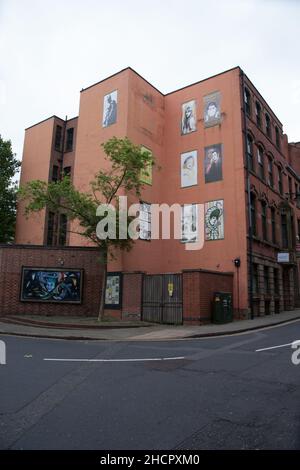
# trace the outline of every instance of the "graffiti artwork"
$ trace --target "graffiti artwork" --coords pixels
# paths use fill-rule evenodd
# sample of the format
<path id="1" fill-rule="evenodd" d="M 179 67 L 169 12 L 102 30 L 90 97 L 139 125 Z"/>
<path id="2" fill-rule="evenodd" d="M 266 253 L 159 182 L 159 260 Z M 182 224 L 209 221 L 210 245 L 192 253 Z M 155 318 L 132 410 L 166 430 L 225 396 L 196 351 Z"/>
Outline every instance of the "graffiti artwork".
<path id="1" fill-rule="evenodd" d="M 63 270 L 46 268 L 31 268 L 23 267 L 22 273 L 21 290 L 21 301 L 52 302 L 60 302 L 81 303 L 82 292 L 83 270 L 67 269 Z"/>

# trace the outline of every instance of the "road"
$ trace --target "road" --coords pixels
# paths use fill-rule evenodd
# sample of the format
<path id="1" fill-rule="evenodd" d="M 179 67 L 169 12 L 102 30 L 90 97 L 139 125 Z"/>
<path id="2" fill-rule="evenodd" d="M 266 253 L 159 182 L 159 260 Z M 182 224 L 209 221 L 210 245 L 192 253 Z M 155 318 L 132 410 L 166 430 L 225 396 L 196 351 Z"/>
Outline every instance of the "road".
<path id="1" fill-rule="evenodd" d="M 300 449 L 300 366 L 293 365 L 291 358 L 293 350 L 288 346 L 256 352 L 257 350 L 290 343 L 300 339 L 300 321 L 273 328 L 234 336 L 176 341 L 146 342 L 72 341 L 52 340 L 2 336 L 6 344 L 7 364 L 0 366 L 0 449 L 123 449 L 170 450 L 177 449 Z M 46 359 L 72 359 L 72 361 L 59 361 Z"/>

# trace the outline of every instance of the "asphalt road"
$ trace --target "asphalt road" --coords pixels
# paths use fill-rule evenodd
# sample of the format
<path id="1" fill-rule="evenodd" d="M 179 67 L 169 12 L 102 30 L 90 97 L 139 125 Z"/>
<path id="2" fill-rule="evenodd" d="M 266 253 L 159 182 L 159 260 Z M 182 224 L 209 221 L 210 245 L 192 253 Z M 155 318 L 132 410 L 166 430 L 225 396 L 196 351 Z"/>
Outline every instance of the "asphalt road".
<path id="1" fill-rule="evenodd" d="M 7 365 L 0 365 L 0 449 L 144 449 L 148 450 L 199 449 L 300 449 L 300 367 L 291 362 L 292 350 L 290 346 L 256 352 L 257 349 L 282 345 L 300 339 L 300 321 L 274 328 L 235 336 L 163 342 L 89 342 L 37 339 L 3 336 L 7 350 Z M 93 359 L 98 361 L 90 362 L 47 361 L 43 359 Z M 164 358 L 169 360 L 148 360 Z"/>

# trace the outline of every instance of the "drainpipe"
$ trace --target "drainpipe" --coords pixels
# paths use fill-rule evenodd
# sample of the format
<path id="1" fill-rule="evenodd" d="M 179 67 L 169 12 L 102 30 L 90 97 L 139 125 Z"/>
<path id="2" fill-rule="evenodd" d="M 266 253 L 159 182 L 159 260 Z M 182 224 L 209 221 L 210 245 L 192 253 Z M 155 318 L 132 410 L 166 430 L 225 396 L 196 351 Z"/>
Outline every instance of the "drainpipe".
<path id="1" fill-rule="evenodd" d="M 58 160 L 59 164 L 59 174 L 58 179 L 60 180 L 62 179 L 63 169 L 63 164 L 65 149 L 65 139 L 66 133 L 67 117 L 66 115 L 63 127 L 62 143 L 60 159 Z M 56 246 L 59 245 L 60 227 L 60 213 L 56 213 L 56 232 L 55 234 Z"/>
<path id="2" fill-rule="evenodd" d="M 246 175 L 247 193 L 248 215 L 248 222 L 249 220 L 248 228 L 249 250 L 249 274 L 250 280 L 249 287 L 250 285 L 249 294 L 249 300 L 251 316 L 251 319 L 254 319 L 253 298 L 253 224 L 251 210 L 251 203 L 250 180 L 250 175 L 248 158 L 247 147 L 247 125 L 245 105 L 244 94 L 245 87 L 244 72 L 240 68 L 241 72 L 240 75 L 242 79 L 242 106 L 243 118 L 244 136 L 244 140 L 246 163 Z"/>

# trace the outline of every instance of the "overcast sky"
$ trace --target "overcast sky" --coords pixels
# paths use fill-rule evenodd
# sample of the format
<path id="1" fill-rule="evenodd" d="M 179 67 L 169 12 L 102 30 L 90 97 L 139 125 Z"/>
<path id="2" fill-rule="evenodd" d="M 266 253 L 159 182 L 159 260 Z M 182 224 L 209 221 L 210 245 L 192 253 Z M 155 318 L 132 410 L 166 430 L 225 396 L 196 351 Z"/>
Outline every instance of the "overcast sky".
<path id="1" fill-rule="evenodd" d="M 21 158 L 25 128 L 52 115 L 75 117 L 78 113 L 80 89 L 88 86 L 128 66 L 132 67 L 161 91 L 165 93 L 236 66 L 240 65 L 259 90 L 283 124 L 290 141 L 300 141 L 299 117 L 300 97 L 300 55 L 299 50 L 300 0 L 79 0 L 0 0 L 0 134 L 6 139 L 11 139 L 17 156 Z"/>

